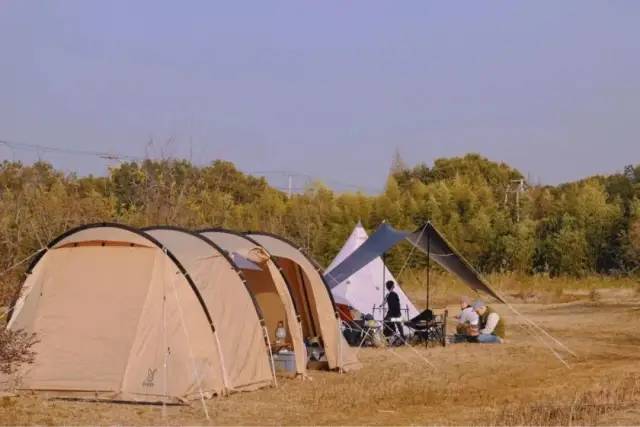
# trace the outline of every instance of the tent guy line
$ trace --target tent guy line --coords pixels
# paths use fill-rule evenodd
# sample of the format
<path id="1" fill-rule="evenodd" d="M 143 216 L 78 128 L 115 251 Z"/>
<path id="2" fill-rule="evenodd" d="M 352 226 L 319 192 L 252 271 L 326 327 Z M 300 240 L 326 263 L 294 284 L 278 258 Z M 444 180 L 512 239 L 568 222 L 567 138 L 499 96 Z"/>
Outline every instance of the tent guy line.
<path id="1" fill-rule="evenodd" d="M 172 281 L 173 291 L 174 296 L 180 317 L 181 321 L 180 322 L 187 341 L 187 346 L 189 350 L 189 359 L 192 371 L 193 379 L 198 384 L 198 390 L 203 411 L 207 420 L 210 420 L 210 418 L 206 403 L 202 384 L 202 377 L 198 374 L 192 347 L 190 334 L 186 326 L 182 304 L 178 295 L 175 281 Z M 223 372 L 222 379 L 226 389 L 228 389 L 228 381 L 224 372 L 224 364 L 221 352 L 220 351 L 219 345 L 217 345 L 218 353 L 222 363 L 221 362 Z M 214 335 L 217 342 L 217 336 L 214 330 Z M 166 298 L 165 294 L 164 298 Z"/>
<path id="2" fill-rule="evenodd" d="M 398 278 L 400 278 L 412 257 L 416 247 L 415 245 L 412 245 L 410 252 L 406 258 L 400 271 L 398 274 Z M 426 229 L 426 225 L 424 226 L 423 226 L 420 232 L 419 239 L 421 238 L 423 234 Z"/>

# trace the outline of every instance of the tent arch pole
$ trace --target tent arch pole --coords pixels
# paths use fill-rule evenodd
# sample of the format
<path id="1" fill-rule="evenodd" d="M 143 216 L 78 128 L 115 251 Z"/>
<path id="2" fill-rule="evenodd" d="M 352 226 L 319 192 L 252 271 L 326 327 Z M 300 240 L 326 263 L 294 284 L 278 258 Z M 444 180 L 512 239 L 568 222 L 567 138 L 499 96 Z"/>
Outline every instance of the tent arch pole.
<path id="1" fill-rule="evenodd" d="M 209 414 L 205 401 L 204 394 L 202 387 L 202 380 L 195 364 L 195 358 L 193 352 L 193 348 L 191 344 L 191 338 L 185 322 L 183 309 L 176 287 L 175 281 L 171 281 L 173 292 L 180 317 L 183 332 L 187 340 L 187 347 L 188 345 L 192 372 L 193 377 L 197 384 L 203 411 L 207 420 L 211 420 Z M 224 389 L 228 389 L 228 383 L 224 366 L 224 362 L 217 338 L 216 330 L 214 333 L 214 337 L 216 340 L 218 356 L 219 356 L 222 369 Z"/>
<path id="2" fill-rule="evenodd" d="M 323 274 L 323 269 L 320 264 L 307 254 L 305 250 L 301 248 L 293 242 L 283 237 L 273 233 L 263 232 L 257 232 L 249 231 L 245 234 L 261 235 L 271 237 L 279 240 L 291 246 L 300 252 L 311 264 L 316 270 L 319 274 L 332 304 L 336 318 L 339 318 L 339 314 L 335 300 L 328 284 Z"/>
<path id="3" fill-rule="evenodd" d="M 225 233 L 237 236 L 242 238 L 261 248 L 268 253 L 268 251 L 264 248 L 257 242 L 253 239 L 246 235 L 242 233 L 222 228 L 209 228 L 207 229 L 198 230 L 198 233 L 216 232 L 221 233 Z M 279 272 L 287 287 L 289 294 L 292 295 L 292 289 L 290 284 L 283 273 L 281 268 L 274 262 L 276 268 Z M 298 308 L 293 298 L 291 297 L 296 317 L 299 322 L 300 317 Z M 225 253 L 226 255 L 231 261 L 237 271 L 241 271 L 233 261 L 232 261 L 228 254 Z M 256 305 L 255 299 L 252 293 L 252 297 Z M 271 254 L 268 255 L 272 258 Z"/>
<path id="4" fill-rule="evenodd" d="M 258 304 L 254 294 L 249 289 L 245 275 L 238 267 L 228 253 L 217 244 L 207 237 L 199 233 L 181 227 L 169 225 L 163 225 L 159 226 L 152 226 L 143 228 L 142 231 L 163 230 L 168 230 L 182 232 L 193 236 L 206 243 L 220 253 L 234 271 L 240 278 L 247 293 L 250 297 L 254 308 L 261 326 L 264 330 L 264 316 L 262 310 Z M 222 376 L 227 394 L 232 391 L 229 384 L 225 361 L 224 357 L 221 351 L 220 344 L 217 331 L 214 331 L 214 338 L 215 338 L 221 364 Z M 271 353 L 269 358 L 272 358 Z"/>
<path id="5" fill-rule="evenodd" d="M 318 289 L 318 295 L 323 295 L 327 297 L 331 308 L 333 309 L 337 332 L 336 337 L 337 341 L 336 367 L 340 371 L 344 371 L 349 366 L 345 360 L 345 349 L 342 348 L 344 337 L 340 328 L 341 322 L 339 311 L 327 280 L 323 274 L 323 269 L 305 250 L 286 238 L 272 233 L 264 232 L 258 232 L 246 231 L 257 239 L 261 236 L 269 237 L 282 243 L 288 246 L 294 251 L 300 254 L 305 261 L 309 264 L 305 269 L 311 274 L 311 269 L 313 269 L 319 277 L 320 282 L 317 284 L 323 283 L 320 287 L 315 286 L 313 289 Z M 320 290 L 323 286 L 325 294 Z M 310 276 L 308 280 L 313 280 Z M 291 260 L 296 264 L 298 262 Z"/>
<path id="6" fill-rule="evenodd" d="M 208 229 L 195 232 L 178 226 L 163 225 L 161 226 L 152 226 L 143 228 L 142 231 L 161 230 L 171 230 L 183 232 L 191 235 L 203 241 L 218 251 L 226 260 L 231 268 L 237 273 L 244 285 L 250 297 L 258 315 L 259 320 L 262 321 L 264 318 L 262 311 L 257 302 L 254 295 L 249 290 L 245 275 L 238 267 L 226 251 L 210 239 L 199 233 L 202 232 L 213 231 Z"/>
<path id="7" fill-rule="evenodd" d="M 163 400 L 162 405 L 162 415 L 163 419 L 166 419 L 167 414 L 165 401 L 167 397 L 168 391 L 168 361 L 169 353 L 167 331 L 166 306 L 166 277 L 163 276 L 162 283 L 163 288 L 162 309 L 162 321 L 163 343 L 163 392 L 165 400 Z M 166 258 L 162 260 L 166 262 Z"/>
<path id="8" fill-rule="evenodd" d="M 241 276 L 242 280 L 254 303 L 259 313 L 260 320 L 263 327 L 263 331 L 269 356 L 271 362 L 273 373 L 274 387 L 278 386 L 275 370 L 275 365 L 271 345 L 271 341 L 267 331 L 265 319 L 262 315 L 262 311 L 259 307 L 256 299 L 252 292 L 249 290 L 248 283 L 243 274 Z M 272 255 L 261 245 L 257 241 L 242 233 L 222 228 L 208 228 L 196 231 L 198 234 L 210 232 L 226 233 L 240 237 L 258 247 L 262 248 L 272 259 Z M 297 325 L 303 337 L 302 330 L 301 318 L 293 296 L 292 289 L 290 284 L 281 268 L 274 262 L 273 263 L 285 284 L 294 310 L 295 318 Z M 225 251 L 223 251 L 237 271 L 240 272 L 240 270 L 235 263 Z M 216 247 L 220 248 L 217 244 Z M 201 236 L 205 238 L 207 236 Z"/>

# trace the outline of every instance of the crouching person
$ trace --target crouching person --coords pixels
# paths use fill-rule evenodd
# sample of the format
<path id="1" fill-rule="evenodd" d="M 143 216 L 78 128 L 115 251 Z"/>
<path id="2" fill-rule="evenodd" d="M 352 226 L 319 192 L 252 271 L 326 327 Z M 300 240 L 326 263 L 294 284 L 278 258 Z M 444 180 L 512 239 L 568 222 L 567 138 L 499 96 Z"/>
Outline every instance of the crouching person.
<path id="1" fill-rule="evenodd" d="M 500 343 L 504 342 L 505 336 L 505 322 L 498 313 L 481 301 L 476 301 L 473 306 L 474 311 L 479 315 L 479 334 L 476 341 L 479 343 Z"/>
<path id="2" fill-rule="evenodd" d="M 459 315 L 456 317 L 457 321 L 456 330 L 456 334 L 453 336 L 452 343 L 475 342 L 478 335 L 478 331 L 479 317 L 470 304 L 470 300 L 464 295 L 460 300 L 460 306 L 461 310 Z"/>

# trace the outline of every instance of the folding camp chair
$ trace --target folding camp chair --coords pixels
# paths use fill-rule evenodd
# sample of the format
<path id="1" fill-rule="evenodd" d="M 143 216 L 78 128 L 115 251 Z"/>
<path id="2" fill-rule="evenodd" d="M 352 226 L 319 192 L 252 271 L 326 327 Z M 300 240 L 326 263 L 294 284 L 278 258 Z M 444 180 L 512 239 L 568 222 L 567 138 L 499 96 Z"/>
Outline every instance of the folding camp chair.
<path id="1" fill-rule="evenodd" d="M 432 310 L 427 309 L 409 321 L 404 323 L 413 333 L 412 343 L 425 343 L 427 346 L 431 343 L 438 343 L 443 346 L 446 346 L 446 326 L 448 314 L 446 309 L 442 315 L 434 315 Z"/>
<path id="2" fill-rule="evenodd" d="M 365 346 L 376 347 L 383 345 L 382 331 L 382 327 L 381 323 L 372 319 L 361 319 L 357 320 L 343 320 L 344 329 L 342 333 L 350 346 L 359 347 Z"/>

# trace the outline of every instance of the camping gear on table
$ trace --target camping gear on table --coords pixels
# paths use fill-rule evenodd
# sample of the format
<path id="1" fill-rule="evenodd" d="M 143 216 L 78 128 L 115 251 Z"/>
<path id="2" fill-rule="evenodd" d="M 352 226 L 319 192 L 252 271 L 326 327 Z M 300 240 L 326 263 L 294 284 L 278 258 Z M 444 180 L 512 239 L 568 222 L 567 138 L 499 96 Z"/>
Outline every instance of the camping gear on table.
<path id="1" fill-rule="evenodd" d="M 326 274 L 332 281 L 330 285 L 333 292 L 345 281 L 366 269 L 368 265 L 378 259 L 399 242 L 405 240 L 427 255 L 426 296 L 426 308 L 430 309 L 430 284 L 431 260 L 435 261 L 444 269 L 456 275 L 468 286 L 473 290 L 483 292 L 504 303 L 504 299 L 491 288 L 488 283 L 477 270 L 452 247 L 443 236 L 431 223 L 428 222 L 412 233 L 396 230 L 387 223 L 381 224 L 373 235 L 361 244 Z M 439 341 L 445 344 L 446 322 L 437 320 L 434 322 L 424 321 L 424 323 L 407 322 L 406 326 L 413 327 L 418 339 L 423 339 L 427 344 L 432 341 Z"/>
<path id="2" fill-rule="evenodd" d="M 442 315 L 434 315 L 433 310 L 427 309 L 409 321 L 404 323 L 412 332 L 411 343 L 424 343 L 428 345 L 430 343 L 438 343 L 445 347 L 446 344 L 446 326 L 448 315 L 448 311 L 445 309 Z"/>

